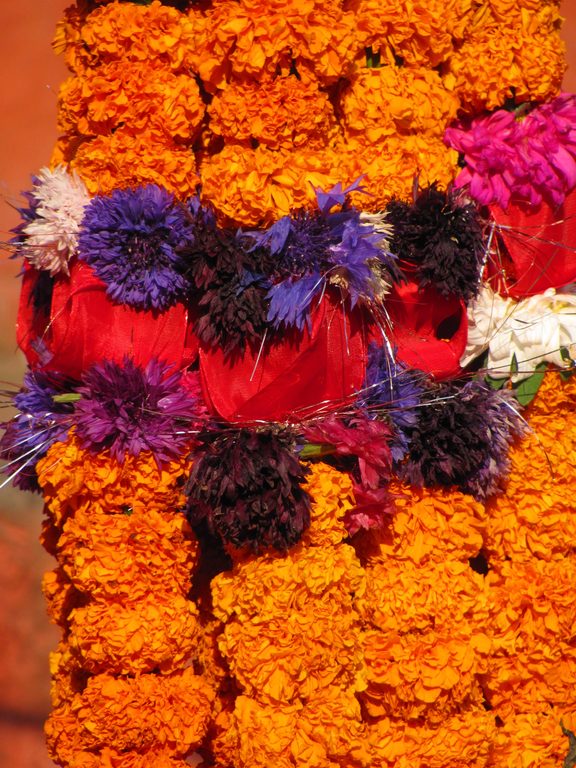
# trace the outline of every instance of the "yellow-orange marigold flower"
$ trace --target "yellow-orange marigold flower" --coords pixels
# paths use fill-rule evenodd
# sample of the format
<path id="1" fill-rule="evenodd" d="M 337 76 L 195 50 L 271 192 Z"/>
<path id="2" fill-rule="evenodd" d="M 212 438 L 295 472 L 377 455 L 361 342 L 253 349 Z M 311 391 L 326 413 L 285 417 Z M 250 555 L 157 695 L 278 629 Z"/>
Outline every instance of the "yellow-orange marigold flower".
<path id="1" fill-rule="evenodd" d="M 304 547 L 301 543 L 283 556 L 267 554 L 260 558 L 253 556 L 236 563 L 232 572 L 219 574 L 212 582 L 215 615 L 225 623 L 219 642 L 220 650 L 245 692 L 257 694 L 262 700 L 288 702 L 299 696 L 308 697 L 328 685 L 335 684 L 356 689 L 361 687 L 360 627 L 359 618 L 354 606 L 354 594 L 363 590 L 363 572 L 352 548 L 346 545 L 336 547 Z"/>
<path id="2" fill-rule="evenodd" d="M 64 82 L 59 91 L 58 128 L 63 133 L 85 136 L 109 135 L 124 125 L 129 125 L 133 134 L 149 131 L 159 141 L 177 139 L 183 141 L 192 141 L 199 129 L 205 110 L 196 82 L 192 76 L 185 74 L 175 74 L 169 70 L 155 68 L 147 62 L 114 61 L 91 70 L 80 76 L 73 76 Z"/>
<path id="3" fill-rule="evenodd" d="M 339 170 L 340 159 L 333 150 L 327 148 L 322 150 L 272 151 L 263 146 L 253 149 L 237 144 L 227 144 L 220 153 L 210 156 L 204 156 L 201 163 L 202 193 L 203 201 L 213 206 L 216 210 L 222 223 L 231 223 L 243 226 L 260 226 L 269 224 L 296 209 L 313 207 L 316 199 L 314 188 L 329 189 L 339 181 L 348 182 L 348 177 L 343 180 Z"/>
<path id="4" fill-rule="evenodd" d="M 299 79 L 293 75 L 260 82 L 232 82 L 223 90 L 217 93 L 208 109 L 211 130 L 230 142 L 248 142 L 255 141 L 272 149 L 291 149 L 306 145 L 310 147 L 324 147 L 337 134 L 338 130 L 333 108 L 326 93 L 320 90 L 316 81 Z"/>
<path id="5" fill-rule="evenodd" d="M 137 751 L 142 754 L 163 752 L 168 756 L 177 757 L 185 755 L 199 745 L 208 727 L 214 692 L 202 677 L 196 675 L 188 668 L 169 676 L 146 674 L 130 678 L 116 678 L 106 673 L 89 679 L 83 692 L 76 695 L 70 704 L 55 710 L 47 722 L 46 730 L 52 754 L 66 764 L 71 754 L 81 749 L 97 753 L 108 748 L 115 751 Z"/>
<path id="6" fill-rule="evenodd" d="M 175 71 L 186 71 L 193 67 L 198 39 L 198 21 L 200 17 L 196 14 L 187 15 L 163 4 L 158 0 L 153 0 L 150 4 L 144 5 L 133 3 L 113 3 L 98 8 L 84 18 L 70 15 L 66 18 L 66 28 L 59 30 L 59 45 L 65 48 L 65 61 L 73 71 L 79 73 L 112 61 L 147 62 L 152 66 L 165 68 Z"/>
<path id="7" fill-rule="evenodd" d="M 226 755 L 223 765 L 233 765 L 237 768 L 252 768 L 274 766 L 313 768 L 344 765 L 356 768 L 370 765 L 370 755 L 364 736 L 365 732 L 359 704 L 352 691 L 345 691 L 332 685 L 304 703 L 298 702 L 280 705 L 274 704 L 267 705 L 243 695 L 238 697 L 226 732 L 219 738 L 220 758 Z"/>
<path id="8" fill-rule="evenodd" d="M 199 181 L 196 171 L 196 160 L 190 148 L 171 141 L 159 139 L 154 133 L 146 132 L 140 134 L 131 130 L 129 126 L 124 126 L 111 135 L 97 137 L 91 140 L 83 141 L 74 135 L 61 138 L 51 159 L 51 165 L 64 162 L 77 171 L 91 195 L 111 193 L 114 189 L 132 187 L 154 183 L 175 194 L 178 199 L 185 199 L 194 195 Z"/>
<path id="9" fill-rule="evenodd" d="M 402 634 L 435 630 L 446 632 L 453 626 L 461 631 L 465 628 L 470 632 L 489 625 L 488 593 L 483 576 L 473 571 L 468 562 L 448 560 L 415 563 L 409 560 L 398 560 L 390 557 L 366 568 L 366 594 L 359 599 L 359 609 L 368 624 L 384 632 L 397 632 Z"/>
<path id="10" fill-rule="evenodd" d="M 179 669 L 194 655 L 198 630 L 197 610 L 194 603 L 179 595 L 165 595 L 161 593 L 152 593 L 134 604 L 126 605 L 110 602 L 92 602 L 85 606 L 74 609 L 69 616 L 69 642 L 85 668 L 93 674 L 100 674 L 106 672 L 122 675 L 159 670 L 166 673 Z"/>
<path id="11" fill-rule="evenodd" d="M 343 11 L 339 3 L 328 4 L 320 0 L 297 0 L 297 2 L 272 4 L 266 0 L 241 1 L 221 0 L 206 13 L 206 25 L 196 52 L 196 64 L 201 78 L 209 92 L 224 88 L 227 81 L 233 77 L 257 80 L 264 74 L 274 77 L 278 67 L 285 71 L 302 66 L 314 72 L 320 82 L 330 84 L 347 74 L 355 57 L 358 46 L 354 28 L 354 15 Z"/>
<path id="12" fill-rule="evenodd" d="M 338 471 L 328 465 L 321 462 L 308 464 L 309 473 L 303 487 L 310 495 L 312 501 L 310 527 L 303 534 L 302 543 L 318 546 L 337 545 L 347 537 L 348 533 L 344 523 L 345 514 L 355 507 L 352 479 L 348 473 Z"/>
<path id="13" fill-rule="evenodd" d="M 481 629 L 471 632 L 454 627 L 448 630 L 420 632 L 405 635 L 370 630 L 366 632 L 363 640 L 366 670 L 367 689 L 359 694 L 369 714 L 374 717 L 401 717 L 407 719 L 425 718 L 431 723 L 441 723 L 447 716 L 456 714 L 464 708 L 482 705 L 483 695 L 478 676 L 487 670 L 487 658 L 491 648 L 490 638 Z"/>
<path id="14" fill-rule="evenodd" d="M 89 674 L 81 666 L 67 641 L 61 640 L 56 649 L 49 654 L 49 665 L 51 677 L 51 687 L 50 691 L 52 706 L 58 708 L 71 701 L 75 695 L 83 691 Z"/>
<path id="15" fill-rule="evenodd" d="M 396 506 L 389 530 L 369 532 L 358 542 L 362 557 L 370 562 L 379 561 L 386 563 L 390 557 L 400 560 L 408 560 L 417 564 L 429 562 L 443 562 L 448 559 L 466 562 L 482 550 L 485 525 L 484 507 L 470 496 L 457 491 L 438 488 L 420 489 L 392 482 L 391 491 L 397 493 Z"/>
<path id="16" fill-rule="evenodd" d="M 516 17 L 512 15 L 503 22 L 485 14 L 461 47 L 449 58 L 446 84 L 457 92 L 465 109 L 475 113 L 500 107 L 513 95 L 517 101 L 544 101 L 558 95 L 566 66 L 564 58 L 565 49 L 558 32 L 560 17 L 558 9 L 548 5 L 533 11 L 518 9 Z"/>
<path id="17" fill-rule="evenodd" d="M 572 732 L 576 732 L 576 712 L 572 705 L 568 711 L 551 707 L 544 712 L 527 714 L 520 713 L 507 719 L 495 733 L 491 748 L 493 753 L 490 765 L 499 768 L 556 768 L 561 765 L 567 765 L 564 761 L 568 755 L 569 741 L 562 731 L 561 723 Z"/>
<path id="18" fill-rule="evenodd" d="M 84 602 L 84 598 L 81 594 L 74 586 L 62 567 L 59 565 L 58 567 L 45 573 L 42 582 L 42 589 L 46 602 L 47 612 L 49 617 L 52 622 L 62 627 L 66 627 L 68 618 L 71 610 Z"/>
<path id="19" fill-rule="evenodd" d="M 370 195 L 351 194 L 353 202 L 363 209 L 376 212 L 382 210 L 393 197 L 405 200 L 412 200 L 415 177 L 422 187 L 437 182 L 439 188 L 444 189 L 453 181 L 459 171 L 457 163 L 458 157 L 457 153 L 446 146 L 441 138 L 417 134 L 389 136 L 374 145 L 368 145 L 360 134 L 343 146 L 341 163 L 346 169 L 345 178 L 357 179 L 359 175 L 365 174 L 362 185 Z"/>
<path id="20" fill-rule="evenodd" d="M 353 75 L 341 92 L 339 101 L 345 135 L 348 140 L 353 139 L 371 145 L 376 145 L 386 138 L 413 133 L 442 139 L 447 126 L 456 116 L 459 104 L 456 95 L 446 89 L 439 74 L 435 71 L 422 67 L 414 68 L 385 66 L 378 68 L 363 68 Z"/>
<path id="21" fill-rule="evenodd" d="M 576 447 L 576 428 L 573 417 L 576 400 L 576 381 L 572 378 L 564 383 L 557 371 L 549 371 L 537 396 L 525 413 L 531 429 L 524 439 L 512 447 L 509 454 L 510 470 L 505 490 L 486 504 L 487 518 L 486 549 L 496 558 L 510 557 L 514 562 L 529 560 L 534 556 L 546 560 L 563 558 L 576 547 L 576 518 L 574 511 L 573 499 L 576 494 L 576 469 L 573 458 Z"/>
<path id="22" fill-rule="evenodd" d="M 77 511 L 94 509 L 114 515 L 124 515 L 131 512 L 151 510 L 179 510 L 185 502 L 180 481 L 186 474 L 189 462 L 186 458 L 168 463 L 164 468 L 159 469 L 152 454 L 142 453 L 137 457 L 127 455 L 122 465 L 105 453 L 93 454 L 82 447 L 72 430 L 66 442 L 55 443 L 36 467 L 48 510 L 56 526 L 61 526 L 68 517 Z"/>
<path id="23" fill-rule="evenodd" d="M 374 51 L 379 50 L 386 58 L 399 57 L 411 66 L 424 66 L 430 69 L 447 60 L 454 50 L 453 38 L 460 38 L 463 33 L 467 17 L 472 13 L 471 0 L 426 0 L 426 2 L 413 2 L 413 0 L 346 0 L 345 7 L 354 12 L 358 31 L 359 48 L 372 47 Z"/>
<path id="24" fill-rule="evenodd" d="M 435 727 L 425 722 L 408 722 L 392 719 L 383 719 L 370 726 L 369 739 L 374 752 L 373 768 L 456 768 L 484 768 L 497 765 L 490 761 L 492 740 L 496 732 L 493 715 L 480 708 L 474 708 L 445 719 Z"/>
<path id="25" fill-rule="evenodd" d="M 79 510 L 65 522 L 58 544 L 59 560 L 77 590 L 99 599 L 106 598 L 134 602 L 152 592 L 186 595 L 190 588 L 191 578 L 199 557 L 198 544 L 184 516 L 171 510 L 165 512 L 154 509 L 138 509 L 127 515 L 113 515 L 93 508 L 88 511 Z"/>

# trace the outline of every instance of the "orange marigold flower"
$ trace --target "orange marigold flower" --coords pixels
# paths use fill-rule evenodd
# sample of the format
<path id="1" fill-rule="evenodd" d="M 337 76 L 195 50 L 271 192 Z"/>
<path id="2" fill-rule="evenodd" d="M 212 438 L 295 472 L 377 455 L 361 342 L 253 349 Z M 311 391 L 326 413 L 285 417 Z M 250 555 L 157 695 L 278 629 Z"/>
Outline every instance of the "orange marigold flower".
<path id="1" fill-rule="evenodd" d="M 568 753 L 569 741 L 562 731 L 561 721 L 571 732 L 576 732 L 576 712 L 573 706 L 567 711 L 555 708 L 547 708 L 545 712 L 528 714 L 520 713 L 507 719 L 495 733 L 491 747 L 492 751 L 492 759 L 490 764 L 502 768 L 558 768 L 561 764 L 568 765 L 564 761 Z"/>
<path id="2" fill-rule="evenodd" d="M 177 139 L 183 141 L 191 141 L 198 132 L 205 110 L 196 81 L 188 74 L 175 74 L 169 70 L 154 68 L 147 62 L 113 61 L 102 66 L 88 70 L 84 75 L 68 78 L 60 87 L 59 98 L 58 128 L 61 132 L 84 136 L 110 135 L 124 125 L 129 125 L 133 135 L 146 131 L 154 135 L 157 141 Z"/>
<path id="3" fill-rule="evenodd" d="M 397 632 L 402 634 L 435 630 L 447 631 L 452 627 L 465 628 L 471 632 L 482 626 L 489 626 L 488 594 L 483 576 L 473 571 L 468 562 L 448 560 L 415 563 L 411 561 L 389 558 L 384 562 L 377 562 L 366 570 L 366 592 L 359 602 L 359 609 L 369 625 L 384 632 Z"/>
<path id="4" fill-rule="evenodd" d="M 358 46 L 354 26 L 354 15 L 343 11 L 339 2 L 328 4 L 322 0 L 299 0 L 288 5 L 284 2 L 272 4 L 267 0 L 221 0 L 206 13 L 206 25 L 196 52 L 196 65 L 206 88 L 210 91 L 223 88 L 232 77 L 257 80 L 264 74 L 275 76 L 278 67 L 288 72 L 292 67 L 311 69 L 322 84 L 331 84 L 347 74 L 355 57 Z"/>
<path id="5" fill-rule="evenodd" d="M 325 463 L 320 462 L 308 464 L 309 474 L 303 488 L 310 494 L 312 501 L 310 526 L 303 534 L 302 543 L 311 545 L 320 546 L 337 545 L 349 536 L 344 523 L 344 518 L 347 512 L 355 507 L 352 479 L 347 473 L 337 471 Z"/>
<path id="6" fill-rule="evenodd" d="M 386 66 L 379 68 L 363 68 L 352 76 L 340 96 L 340 107 L 346 139 L 353 139 L 372 145 L 383 142 L 385 138 L 414 133 L 442 139 L 447 126 L 456 116 L 459 104 L 457 97 L 445 88 L 440 75 L 435 71 L 420 67 L 414 68 Z"/>
<path id="7" fill-rule="evenodd" d="M 198 630 L 198 613 L 194 604 L 183 596 L 152 593 L 134 604 L 126 605 L 110 602 L 92 602 L 85 606 L 74 609 L 69 616 L 69 642 L 85 668 L 93 674 L 108 672 L 121 675 L 149 672 L 157 669 L 165 673 L 180 669 L 188 659 L 194 655 Z"/>
<path id="8" fill-rule="evenodd" d="M 399 57 L 411 66 L 434 67 L 447 60 L 453 51 L 453 37 L 458 38 L 462 36 L 467 16 L 472 12 L 470 0 L 427 0 L 421 3 L 416 3 L 411 0 L 347 0 L 344 7 L 355 12 L 360 48 L 370 47 L 375 51 L 380 50 L 387 58 Z"/>
<path id="9" fill-rule="evenodd" d="M 386 563 L 390 557 L 400 560 L 408 560 L 418 564 L 429 562 L 443 562 L 448 559 L 466 562 L 479 553 L 483 546 L 483 534 L 485 527 L 485 508 L 471 497 L 460 492 L 437 488 L 422 489 L 391 483 L 391 491 L 397 493 L 396 508 L 389 530 L 380 532 L 368 532 L 359 542 L 362 558 L 371 563 L 378 561 Z"/>
<path id="10" fill-rule="evenodd" d="M 369 739 L 374 752 L 373 768 L 389 768 L 393 765 L 397 768 L 484 768 L 497 765 L 490 761 L 491 753 L 491 743 L 496 731 L 493 715 L 479 707 L 445 719 L 437 726 L 419 722 L 408 723 L 392 719 L 382 719 L 370 727 Z"/>
<path id="11" fill-rule="evenodd" d="M 50 691 L 52 706 L 58 708 L 71 701 L 76 694 L 81 693 L 84 689 L 89 675 L 81 666 L 67 641 L 61 640 L 56 649 L 49 654 L 49 663 L 51 678 L 51 687 Z"/>
<path id="12" fill-rule="evenodd" d="M 97 137 L 89 141 L 84 141 L 73 135 L 65 138 L 59 142 L 50 164 L 63 161 L 78 172 L 91 195 L 111 193 L 114 189 L 132 187 L 153 183 L 163 187 L 182 200 L 195 195 L 199 179 L 196 173 L 196 160 L 190 148 L 161 138 L 150 132 L 138 133 L 131 130 L 130 126 L 124 126 L 111 135 Z"/>
<path id="13" fill-rule="evenodd" d="M 564 58 L 565 49 L 558 32 L 560 17 L 558 9 L 545 5 L 534 12 L 520 8 L 516 17 L 512 16 L 502 23 L 487 13 L 483 15 L 482 22 L 475 26 L 470 36 L 451 57 L 448 63 L 447 86 L 454 89 L 460 98 L 464 108 L 475 113 L 500 107 L 513 95 L 518 102 L 529 101 L 544 101 L 558 95 L 566 66 Z"/>
<path id="14" fill-rule="evenodd" d="M 220 758 L 225 754 L 227 758 L 222 765 L 233 765 L 237 768 L 252 768 L 274 766 L 289 768 L 296 765 L 308 768 L 345 765 L 354 768 L 371 765 L 369 751 L 364 738 L 365 727 L 362 723 L 360 706 L 352 691 L 344 691 L 338 687 L 330 686 L 304 704 L 298 701 L 291 704 L 267 705 L 243 695 L 236 699 L 235 708 L 227 728 L 220 740 Z"/>
<path id="15" fill-rule="evenodd" d="M 237 144 L 227 144 L 221 152 L 212 156 L 203 156 L 201 167 L 203 201 L 216 209 L 222 223 L 250 226 L 267 225 L 296 209 L 313 207 L 316 199 L 314 188 L 329 189 L 342 179 L 339 169 L 340 159 L 332 149 L 321 150 L 273 151 L 263 146 L 253 149 Z"/>
<path id="16" fill-rule="evenodd" d="M 158 468 L 152 454 L 142 453 L 137 457 L 127 455 L 122 465 L 105 453 L 93 454 L 81 447 L 72 429 L 66 442 L 55 443 L 36 467 L 48 510 L 56 526 L 61 526 L 68 517 L 77 511 L 98 510 L 114 515 L 125 515 L 131 512 L 154 510 L 179 510 L 185 503 L 180 482 L 187 474 L 188 462 L 186 458 L 171 462 L 162 469 Z"/>
<path id="17" fill-rule="evenodd" d="M 223 90 L 217 93 L 208 109 L 211 130 L 216 134 L 224 137 L 225 141 L 246 142 L 255 141 L 272 149 L 291 149 L 303 146 L 322 148 L 337 135 L 338 129 L 333 108 L 326 93 L 320 90 L 318 83 L 313 80 L 303 80 L 291 75 L 261 82 L 231 83 Z"/>
<path id="18" fill-rule="evenodd" d="M 235 564 L 232 571 L 218 575 L 212 582 L 215 615 L 225 623 L 219 642 L 219 647 L 231 670 L 247 693 L 255 692 L 263 700 L 287 702 L 298 696 L 307 697 L 331 684 L 361 688 L 360 669 L 359 617 L 354 607 L 354 594 L 363 590 L 363 573 L 351 546 L 306 548 L 300 543 L 284 556 L 269 554 L 259 557 L 252 556 Z"/>
<path id="19" fill-rule="evenodd" d="M 486 506 L 487 518 L 486 549 L 497 558 L 509 557 L 516 562 L 536 557 L 544 560 L 562 559 L 573 550 L 576 542 L 576 517 L 573 513 L 573 499 L 576 494 L 576 470 L 573 459 L 576 442 L 576 428 L 573 417 L 576 400 L 576 380 L 572 378 L 564 383 L 557 371 L 549 371 L 537 396 L 525 413 L 531 429 L 524 439 L 512 447 L 510 454 L 510 471 L 505 491 L 489 500 Z"/>
<path id="20" fill-rule="evenodd" d="M 457 153 L 446 146 L 441 138 L 417 134 L 404 135 L 390 136 L 374 145 L 367 145 L 361 135 L 344 145 L 342 162 L 346 168 L 346 178 L 356 179 L 360 174 L 366 174 L 361 184 L 370 194 L 369 196 L 352 193 L 352 201 L 363 209 L 376 212 L 382 210 L 393 197 L 405 200 L 412 200 L 414 182 L 416 175 L 421 186 L 426 186 L 436 182 L 440 189 L 445 189 L 454 179 L 458 172 Z"/>
<path id="21" fill-rule="evenodd" d="M 367 684 L 367 689 L 359 694 L 370 716 L 375 717 L 391 716 L 412 719 L 424 717 L 431 723 L 439 724 L 447 717 L 471 706 L 480 707 L 484 698 L 478 676 L 487 670 L 487 658 L 491 648 L 490 638 L 480 630 L 470 633 L 455 626 L 446 631 L 432 631 L 404 635 L 368 630 L 363 639 Z"/>
<path id="22" fill-rule="evenodd" d="M 199 555 L 197 541 L 183 515 L 175 514 L 173 510 L 164 511 L 140 508 L 127 515 L 113 515 L 92 507 L 88 512 L 80 509 L 65 522 L 58 544 L 59 561 L 77 590 L 98 599 L 117 599 L 127 603 L 139 600 L 151 592 L 186 595 L 190 588 L 191 576 L 197 564 Z"/>
<path id="23" fill-rule="evenodd" d="M 73 14 L 67 15 L 65 30 L 60 29 L 58 35 L 59 44 L 65 46 L 65 61 L 74 72 L 81 74 L 86 70 L 113 61 L 149 62 L 151 67 L 165 68 L 174 71 L 189 71 L 193 66 L 199 33 L 198 14 L 187 15 L 163 4 L 158 0 L 154 0 L 149 4 L 144 5 L 133 3 L 115 3 L 97 8 L 83 19 Z"/>
<path id="24" fill-rule="evenodd" d="M 53 623 L 65 628 L 71 610 L 84 602 L 84 598 L 81 594 L 74 586 L 61 566 L 45 573 L 42 582 L 42 589 L 47 605 L 47 612 L 50 619 Z"/>
<path id="25" fill-rule="evenodd" d="M 214 692 L 202 677 L 196 675 L 188 668 L 169 676 L 147 674 L 129 678 L 116 678 L 106 673 L 89 679 L 83 692 L 76 695 L 70 704 L 55 710 L 47 722 L 46 730 L 52 756 L 65 763 L 70 762 L 70 756 L 81 749 L 97 754 L 108 749 L 118 752 L 133 751 L 153 756 L 159 752 L 171 757 L 182 757 L 199 745 L 205 735 L 209 722 Z"/>

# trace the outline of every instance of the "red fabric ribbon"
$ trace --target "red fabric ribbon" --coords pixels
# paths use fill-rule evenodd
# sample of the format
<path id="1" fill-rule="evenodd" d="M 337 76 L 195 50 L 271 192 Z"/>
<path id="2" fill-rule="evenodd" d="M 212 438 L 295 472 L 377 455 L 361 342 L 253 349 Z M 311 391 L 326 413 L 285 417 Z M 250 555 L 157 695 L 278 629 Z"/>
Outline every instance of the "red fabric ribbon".
<path id="1" fill-rule="evenodd" d="M 193 362 L 198 350 L 198 342 L 188 327 L 188 313 L 184 305 L 178 304 L 164 312 L 141 311 L 111 301 L 105 291 L 105 284 L 97 278 L 88 264 L 78 261 L 71 266 L 69 279 L 62 277 L 55 280 L 49 319 L 35 311 L 31 299 L 38 273 L 33 268 L 26 271 L 18 316 L 17 339 L 32 367 L 39 367 L 60 372 L 78 379 L 92 365 L 106 359 L 121 363 L 126 355 L 138 365 L 145 366 L 153 356 L 182 370 Z M 39 339 L 51 358 L 44 362 L 36 350 Z"/>
<path id="2" fill-rule="evenodd" d="M 433 286 L 421 287 L 414 280 L 394 285 L 386 300 L 386 307 L 391 323 L 391 328 L 388 334 L 392 345 L 396 347 L 398 359 L 409 367 L 421 370 L 440 380 L 458 376 L 462 371 L 459 362 L 466 346 L 468 328 L 466 306 L 462 300 L 455 297 L 445 297 Z"/>
<path id="3" fill-rule="evenodd" d="M 288 334 L 283 340 L 264 345 L 262 352 L 257 348 L 248 348 L 238 360 L 227 359 L 220 349 L 201 346 L 199 355 L 202 386 L 206 401 L 211 409 L 221 417 L 232 422 L 259 420 L 300 420 L 321 408 L 332 410 L 349 399 L 362 385 L 365 376 L 367 347 L 367 328 L 362 312 L 343 308 L 341 303 L 327 295 L 313 311 L 310 332 Z"/>
<path id="4" fill-rule="evenodd" d="M 576 280 L 576 256 L 573 249 L 576 241 L 576 189 L 568 195 L 560 208 L 553 208 L 544 201 L 538 208 L 510 203 L 507 212 L 496 205 L 490 207 L 490 211 L 496 226 L 495 244 L 497 253 L 491 255 L 488 265 L 488 278 L 493 288 L 503 295 L 518 299 L 541 293 L 549 288 L 559 288 Z"/>

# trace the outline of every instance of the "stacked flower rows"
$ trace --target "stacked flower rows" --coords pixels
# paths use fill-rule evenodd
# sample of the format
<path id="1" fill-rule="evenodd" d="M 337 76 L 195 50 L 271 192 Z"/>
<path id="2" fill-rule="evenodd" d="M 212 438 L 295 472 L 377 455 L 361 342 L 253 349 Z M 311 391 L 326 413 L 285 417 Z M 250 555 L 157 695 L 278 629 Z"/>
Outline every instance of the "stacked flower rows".
<path id="1" fill-rule="evenodd" d="M 47 724 L 49 754 L 60 765 L 75 768 L 177 768 L 201 755 L 205 765 L 226 768 L 265 766 L 331 768 L 557 766 L 575 737 L 574 574 L 573 470 L 576 336 L 573 237 L 576 178 L 576 97 L 558 92 L 564 67 L 556 0 L 366 0 L 107 2 L 81 0 L 66 13 L 55 40 L 72 73 L 59 92 L 59 140 L 50 166 L 35 177 L 14 243 L 24 263 L 18 339 L 31 365 L 1 444 L 10 480 L 44 495 L 47 515 L 42 541 L 58 562 L 43 582 L 51 617 L 63 630 L 52 659 L 54 710 Z"/>

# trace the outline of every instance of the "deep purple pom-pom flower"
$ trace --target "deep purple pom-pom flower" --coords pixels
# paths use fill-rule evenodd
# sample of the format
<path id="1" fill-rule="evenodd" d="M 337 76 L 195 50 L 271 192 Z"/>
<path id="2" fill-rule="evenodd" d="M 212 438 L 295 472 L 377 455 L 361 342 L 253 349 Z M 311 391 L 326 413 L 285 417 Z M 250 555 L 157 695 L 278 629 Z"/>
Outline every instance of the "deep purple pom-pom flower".
<path id="1" fill-rule="evenodd" d="M 82 396 L 75 406 L 75 419 L 78 437 L 87 448 L 95 452 L 109 450 L 112 457 L 122 462 L 126 454 L 136 456 L 143 451 L 150 451 L 159 465 L 182 454 L 190 444 L 197 424 L 200 407 L 196 397 L 182 386 L 182 376 L 157 360 L 151 360 L 145 368 L 138 367 L 130 358 L 125 358 L 122 366 L 109 360 L 96 364 L 85 374 L 83 386 L 77 389 Z"/>
<path id="2" fill-rule="evenodd" d="M 96 196 L 86 208 L 79 235 L 79 257 L 93 267 L 96 274 L 107 286 L 107 293 L 113 300 L 139 309 L 163 311 L 172 306 L 185 295 L 188 285 L 186 274 L 187 265 L 182 250 L 192 236 L 190 217 L 184 208 L 176 204 L 173 195 L 157 185 L 151 184 L 142 187 L 114 190 L 110 196 Z"/>
<path id="3" fill-rule="evenodd" d="M 388 220 L 394 227 L 390 248 L 399 258 L 415 270 L 421 285 L 433 284 L 443 295 L 455 295 L 467 301 L 478 295 L 483 258 L 485 250 L 482 223 L 476 206 L 460 194 L 440 190 L 434 184 L 422 190 L 413 204 L 393 199 L 387 207 Z"/>
<path id="4" fill-rule="evenodd" d="M 65 440 L 69 429 L 73 422 L 73 403 L 60 400 L 59 396 L 75 391 L 76 383 L 57 373 L 47 373 L 39 371 L 30 371 L 25 375 L 23 389 L 13 397 L 13 402 L 19 412 L 12 420 L 3 425 L 5 430 L 0 441 L 0 455 L 5 461 L 2 470 L 15 485 L 23 490 L 39 491 L 38 482 L 35 465 L 46 453 L 53 443 Z"/>
<path id="5" fill-rule="evenodd" d="M 513 439 L 523 434 L 525 425 L 518 412 L 518 404 L 511 393 L 505 390 L 494 391 L 479 381 L 471 381 L 460 387 L 455 384 L 443 384 L 431 389 L 420 411 L 418 423 L 413 430 L 407 459 L 402 468 L 404 477 L 416 486 L 455 486 L 481 501 L 499 491 L 509 466 L 508 452 Z"/>
<path id="6" fill-rule="evenodd" d="M 231 429 L 223 431 L 207 430 L 199 436 L 198 445 L 192 455 L 193 465 L 187 488 L 189 500 L 188 517 L 193 527 L 207 524 L 209 530 L 223 541 L 238 547 L 247 546 L 256 552 L 269 546 L 283 551 L 297 542 L 310 522 L 310 499 L 303 487 L 307 471 L 300 463 L 295 452 L 295 437 L 289 430 L 270 427 L 266 429 Z"/>

